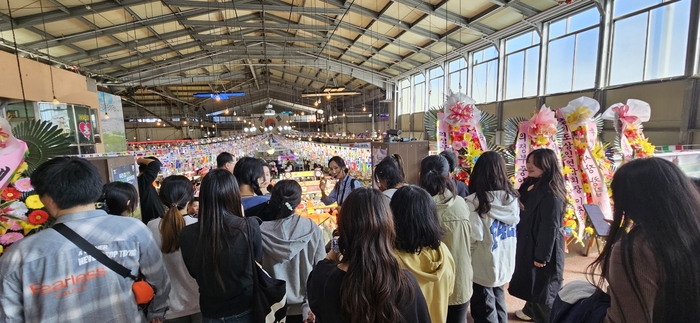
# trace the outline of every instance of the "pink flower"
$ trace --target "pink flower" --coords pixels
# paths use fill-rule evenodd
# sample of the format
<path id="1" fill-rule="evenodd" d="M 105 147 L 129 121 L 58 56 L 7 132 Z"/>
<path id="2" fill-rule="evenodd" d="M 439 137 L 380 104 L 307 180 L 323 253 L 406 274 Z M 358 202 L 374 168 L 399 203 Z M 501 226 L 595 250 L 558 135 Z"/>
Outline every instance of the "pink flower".
<path id="1" fill-rule="evenodd" d="M 456 152 L 464 148 L 462 141 L 455 141 L 452 143 L 452 147 L 455 152 Z"/>
<path id="2" fill-rule="evenodd" d="M 0 237 L 0 244 L 5 245 L 9 245 L 20 240 L 24 237 L 21 233 L 15 232 L 8 232 Z"/>
<path id="3" fill-rule="evenodd" d="M 14 220 L 8 219 L 6 223 L 7 226 L 9 230 L 17 231 L 18 230 L 22 230 L 22 226 Z"/>
<path id="4" fill-rule="evenodd" d="M 33 188 L 31 184 L 30 178 L 21 178 L 15 182 L 14 186 L 18 191 L 23 192 L 29 192 L 33 190 Z"/>

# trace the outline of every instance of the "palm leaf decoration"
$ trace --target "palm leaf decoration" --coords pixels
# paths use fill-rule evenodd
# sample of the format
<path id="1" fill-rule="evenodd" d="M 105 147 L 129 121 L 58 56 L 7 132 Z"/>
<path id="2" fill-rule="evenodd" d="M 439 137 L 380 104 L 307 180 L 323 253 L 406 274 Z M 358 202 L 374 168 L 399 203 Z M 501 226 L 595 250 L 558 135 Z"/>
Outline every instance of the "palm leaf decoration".
<path id="1" fill-rule="evenodd" d="M 526 118 L 521 116 L 518 116 L 507 119 L 504 124 L 504 129 L 505 141 L 506 145 L 511 145 L 515 144 L 518 136 L 520 123 L 529 120 Z"/>
<path id="2" fill-rule="evenodd" d="M 603 129 L 604 125 L 604 119 L 602 118 L 602 114 L 599 114 L 595 116 L 593 120 L 595 122 L 597 129 L 597 134 L 598 138 L 602 138 Z"/>
<path id="3" fill-rule="evenodd" d="M 492 114 L 482 111 L 482 114 L 479 122 L 480 122 L 481 127 L 489 149 L 490 150 L 491 146 L 495 144 L 495 139 L 497 130 L 498 122 L 496 115 Z"/>
<path id="4" fill-rule="evenodd" d="M 437 122 L 438 118 L 437 114 L 443 111 L 442 105 L 437 107 L 431 107 L 424 115 L 424 128 L 427 133 L 427 137 L 429 141 L 437 141 Z"/>
<path id="5" fill-rule="evenodd" d="M 69 147 L 70 143 L 68 135 L 63 134 L 62 130 L 52 123 L 48 121 L 42 121 L 30 120 L 13 127 L 12 131 L 15 137 L 25 142 L 28 148 L 28 154 L 25 159 L 28 166 L 27 172 L 31 173 L 42 163 L 53 157 L 69 154 Z"/>

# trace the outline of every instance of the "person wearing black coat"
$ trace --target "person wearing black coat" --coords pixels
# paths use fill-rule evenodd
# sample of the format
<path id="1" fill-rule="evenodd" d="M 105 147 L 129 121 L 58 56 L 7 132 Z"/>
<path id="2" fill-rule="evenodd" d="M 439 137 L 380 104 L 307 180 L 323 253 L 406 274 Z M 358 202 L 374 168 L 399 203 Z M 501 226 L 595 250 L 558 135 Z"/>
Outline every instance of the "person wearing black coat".
<path id="1" fill-rule="evenodd" d="M 527 301 L 522 313 L 532 318 L 537 323 L 548 323 L 552 305 L 562 285 L 564 264 L 564 251 L 565 243 L 562 222 L 564 208 L 565 192 L 563 175 L 559 169 L 555 153 L 548 149 L 540 149 L 532 152 L 528 158 L 528 166 L 529 176 L 519 188 L 520 200 L 524 208 L 520 215 L 520 222 L 517 227 L 517 243 L 515 269 L 508 290 L 511 295 Z"/>

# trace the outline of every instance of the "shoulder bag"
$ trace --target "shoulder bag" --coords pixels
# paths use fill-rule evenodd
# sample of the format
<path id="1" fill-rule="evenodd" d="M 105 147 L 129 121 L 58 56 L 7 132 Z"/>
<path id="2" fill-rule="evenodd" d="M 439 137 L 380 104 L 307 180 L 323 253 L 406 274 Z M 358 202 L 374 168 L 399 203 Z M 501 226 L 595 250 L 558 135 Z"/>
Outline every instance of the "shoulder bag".
<path id="1" fill-rule="evenodd" d="M 252 234 L 247 220 L 246 227 L 250 259 L 252 265 L 253 281 L 253 297 L 252 301 L 254 320 L 255 322 L 276 323 L 284 323 L 286 319 L 287 306 L 286 299 L 286 281 L 273 278 L 266 272 L 261 267 L 256 261 L 253 253 Z"/>
<path id="2" fill-rule="evenodd" d="M 130 278 L 134 280 L 132 287 L 136 302 L 141 308 L 145 308 L 152 300 L 155 294 L 153 286 L 146 282 L 141 274 L 137 277 L 131 274 L 130 270 L 107 256 L 93 245 L 63 223 L 58 223 L 51 227 L 69 240 L 96 260 L 118 274 L 126 278 Z"/>

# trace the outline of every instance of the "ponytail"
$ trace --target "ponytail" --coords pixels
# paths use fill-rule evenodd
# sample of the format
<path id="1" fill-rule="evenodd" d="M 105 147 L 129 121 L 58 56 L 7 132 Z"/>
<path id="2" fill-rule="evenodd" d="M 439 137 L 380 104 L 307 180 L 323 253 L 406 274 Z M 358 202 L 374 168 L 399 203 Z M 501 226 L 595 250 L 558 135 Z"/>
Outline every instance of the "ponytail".
<path id="1" fill-rule="evenodd" d="M 427 191 L 432 196 L 443 194 L 448 190 L 455 193 L 454 183 L 449 176 L 449 168 L 448 161 L 443 156 L 437 155 L 433 155 L 425 158 L 421 161 L 419 185 Z"/>
<path id="2" fill-rule="evenodd" d="M 161 247 L 161 251 L 165 254 L 172 253 L 178 251 L 180 247 L 179 240 L 179 234 L 186 224 L 183 216 L 181 215 L 177 204 L 173 204 L 168 209 L 161 219 L 160 228 L 161 238 L 162 242 Z"/>
<path id="3" fill-rule="evenodd" d="M 301 202 L 302 189 L 298 182 L 291 180 L 283 180 L 275 184 L 271 192 L 270 205 L 275 220 L 283 219 L 288 217 L 295 213 L 295 209 Z"/>
<path id="4" fill-rule="evenodd" d="M 170 207 L 162 217 L 159 229 L 161 236 L 161 251 L 165 254 L 176 252 L 180 249 L 179 237 L 181 230 L 185 227 L 186 223 L 183 217 L 179 211 L 185 209 L 189 201 L 193 198 L 194 194 L 193 188 L 190 182 L 186 177 L 178 175 L 170 176 L 163 180 L 159 196 L 161 202 Z"/>

